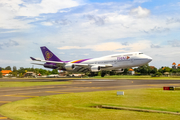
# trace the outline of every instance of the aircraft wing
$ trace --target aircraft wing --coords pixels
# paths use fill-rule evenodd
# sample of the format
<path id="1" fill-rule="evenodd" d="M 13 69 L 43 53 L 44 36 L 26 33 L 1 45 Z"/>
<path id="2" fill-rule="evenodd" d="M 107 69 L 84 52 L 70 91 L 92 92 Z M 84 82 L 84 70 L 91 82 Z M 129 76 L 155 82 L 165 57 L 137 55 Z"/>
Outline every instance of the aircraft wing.
<path id="1" fill-rule="evenodd" d="M 112 64 L 104 64 L 106 65 L 102 64 L 85 64 L 75 63 L 71 63 L 75 65 L 75 66 L 84 67 L 94 66 L 107 67 L 112 67 Z M 54 61 L 43 60 L 32 58 L 34 57 L 29 57 L 34 61 L 45 62 L 50 63 L 54 63 L 61 64 L 66 62 Z"/>
<path id="2" fill-rule="evenodd" d="M 106 65 L 102 64 L 88 64 L 74 63 L 69 63 L 58 61 L 52 61 L 44 60 L 36 59 L 32 57 L 29 57 L 34 61 L 42 62 L 49 63 L 53 63 L 61 65 L 63 64 L 63 66 L 66 64 L 71 64 L 75 65 L 75 68 L 72 70 L 75 72 L 84 72 L 89 71 L 89 68 L 93 66 L 98 66 L 104 68 L 108 67 L 112 67 L 112 64 L 104 64 Z M 32 64 L 40 65 L 44 65 L 45 64 L 33 63 Z"/>

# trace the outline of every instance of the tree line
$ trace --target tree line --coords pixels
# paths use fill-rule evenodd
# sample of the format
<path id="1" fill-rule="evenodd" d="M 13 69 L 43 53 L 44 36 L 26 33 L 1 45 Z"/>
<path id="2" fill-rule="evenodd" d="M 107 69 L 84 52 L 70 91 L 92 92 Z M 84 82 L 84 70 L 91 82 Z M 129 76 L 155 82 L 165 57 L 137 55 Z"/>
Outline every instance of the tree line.
<path id="1" fill-rule="evenodd" d="M 146 65 L 140 66 L 136 68 L 134 68 L 135 74 L 138 75 L 151 75 L 152 77 L 159 76 L 163 75 L 165 72 L 168 72 L 174 75 L 180 75 L 180 68 L 176 69 L 171 68 L 167 67 L 162 67 L 158 69 L 156 67 L 150 66 L 147 64 Z M 40 68 L 28 68 L 20 67 L 18 70 L 16 66 L 12 66 L 14 67 L 12 68 L 9 66 L 8 66 L 4 68 L 0 67 L 0 71 L 4 70 L 12 70 L 12 76 L 17 77 L 17 76 L 19 77 L 23 77 L 24 74 L 29 71 L 36 73 L 36 75 L 41 74 L 41 75 L 45 75 L 58 74 L 58 70 L 57 69 L 49 70 L 44 69 Z M 119 73 L 115 71 L 103 71 L 105 70 L 92 74 L 95 76 L 108 75 L 106 74 L 111 75 L 128 75 L 129 73 L 129 69 L 131 68 L 125 68 L 123 72 L 119 72 Z M 90 72 L 87 72 L 86 75 L 89 76 L 90 74 Z M 2 77 L 2 73 L 0 72 L 0 77 Z M 71 74 L 69 73 L 71 72 L 67 73 L 67 74 Z"/>
<path id="2" fill-rule="evenodd" d="M 20 67 L 18 70 L 16 66 L 12 66 L 14 67 L 12 68 L 9 66 L 8 66 L 4 68 L 0 67 L 0 71 L 4 70 L 10 70 L 13 72 L 9 73 L 14 77 L 23 77 L 23 76 L 25 73 L 31 71 L 29 72 L 33 72 L 37 74 L 35 75 L 42 74 L 40 75 L 45 75 L 58 74 L 58 70 L 57 69 L 49 70 L 44 69 L 40 68 L 28 68 Z M 2 73 L 0 72 L 0 77 L 2 77 Z"/>
<path id="3" fill-rule="evenodd" d="M 135 75 L 151 75 L 153 77 L 160 76 L 164 74 L 166 72 L 167 72 L 172 75 L 180 75 L 180 68 L 175 69 L 167 67 L 162 67 L 158 69 L 157 68 L 153 66 L 148 66 L 150 65 L 146 64 L 142 66 L 140 66 L 138 67 L 133 69 L 135 73 Z M 125 68 L 123 72 L 120 72 L 118 73 L 114 71 L 101 71 L 96 74 L 98 76 L 103 75 L 101 74 L 116 75 L 128 75 L 129 73 L 129 69 L 132 69 L 130 68 Z"/>

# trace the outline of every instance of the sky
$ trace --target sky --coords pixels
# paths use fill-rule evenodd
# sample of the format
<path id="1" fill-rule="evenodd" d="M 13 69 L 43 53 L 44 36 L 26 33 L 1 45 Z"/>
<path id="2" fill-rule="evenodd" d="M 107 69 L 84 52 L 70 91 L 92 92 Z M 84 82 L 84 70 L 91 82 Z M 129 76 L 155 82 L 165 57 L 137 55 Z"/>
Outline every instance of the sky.
<path id="1" fill-rule="evenodd" d="M 159 68 L 163 66 L 171 67 L 173 62 L 180 64 L 180 4 L 179 0 L 103 0 L 0 0 L 0 67 L 12 66 L 21 67 L 32 67 L 30 56 L 41 59 L 44 59 L 40 49 L 41 45 L 47 47 L 62 60 L 74 60 L 79 59 L 94 58 L 117 53 L 136 52 L 142 52 L 154 59 L 148 64 Z M 35 67 L 40 68 L 40 66 L 36 66 Z"/>

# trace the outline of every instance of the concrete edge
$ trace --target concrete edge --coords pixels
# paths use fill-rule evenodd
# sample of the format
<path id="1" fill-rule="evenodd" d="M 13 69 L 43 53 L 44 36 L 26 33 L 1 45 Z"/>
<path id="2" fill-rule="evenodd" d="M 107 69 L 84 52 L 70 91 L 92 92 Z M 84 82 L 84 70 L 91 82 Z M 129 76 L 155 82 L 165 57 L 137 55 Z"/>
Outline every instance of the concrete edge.
<path id="1" fill-rule="evenodd" d="M 173 112 L 165 111 L 153 110 L 141 109 L 135 108 L 121 107 L 110 106 L 104 105 L 100 105 L 98 106 L 94 106 L 94 108 L 99 108 L 110 109 L 123 110 L 135 111 L 139 112 L 143 112 L 156 113 L 170 114 L 175 115 L 180 115 L 180 113 L 178 112 Z"/>

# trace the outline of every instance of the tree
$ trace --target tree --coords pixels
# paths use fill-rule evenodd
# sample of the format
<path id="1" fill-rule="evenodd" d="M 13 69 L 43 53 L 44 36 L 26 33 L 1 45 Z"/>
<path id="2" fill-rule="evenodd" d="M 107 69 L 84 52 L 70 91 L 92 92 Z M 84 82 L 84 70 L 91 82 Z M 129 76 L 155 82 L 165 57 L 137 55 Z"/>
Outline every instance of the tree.
<path id="1" fill-rule="evenodd" d="M 7 70 L 11 70 L 11 68 L 12 67 L 8 66 L 4 69 Z"/>
<path id="2" fill-rule="evenodd" d="M 173 70 L 171 68 L 167 67 L 162 67 L 157 71 L 160 72 L 163 74 L 165 72 L 171 72 Z"/>
<path id="3" fill-rule="evenodd" d="M 34 72 L 37 74 L 39 74 L 39 69 L 37 68 L 33 70 L 35 71 Z"/>
<path id="4" fill-rule="evenodd" d="M 47 72 L 44 74 L 49 75 L 51 74 L 51 71 L 47 70 L 49 71 L 45 71 Z"/>
<path id="5" fill-rule="evenodd" d="M 20 73 L 19 76 L 21 79 L 23 77 L 22 73 Z"/>
<path id="6" fill-rule="evenodd" d="M 52 72 L 52 74 L 58 74 L 58 70 L 57 69 L 53 69 Z"/>
<path id="7" fill-rule="evenodd" d="M 0 78 L 4 77 L 3 76 L 1 71 L 0 74 Z"/>
<path id="8" fill-rule="evenodd" d="M 116 72 L 114 71 L 109 71 L 109 75 L 116 75 Z"/>
<path id="9" fill-rule="evenodd" d="M 157 68 L 153 67 L 150 67 L 150 72 L 151 74 L 155 74 L 157 72 Z"/>
<path id="10" fill-rule="evenodd" d="M 17 72 L 13 72 L 11 73 L 13 77 L 17 77 Z"/>
<path id="11" fill-rule="evenodd" d="M 2 67 L 0 67 L 0 71 L 2 71 Z"/>
<path id="12" fill-rule="evenodd" d="M 128 73 L 129 68 L 125 68 L 123 72 L 122 71 L 123 75 L 127 75 Z"/>
<path id="13" fill-rule="evenodd" d="M 164 72 L 170 72 L 171 70 L 171 68 L 167 67 L 165 67 L 164 70 Z"/>
<path id="14" fill-rule="evenodd" d="M 156 72 L 156 73 L 151 76 L 153 77 L 159 77 L 163 74 L 160 72 Z"/>
<path id="15" fill-rule="evenodd" d="M 46 74 L 46 70 L 42 69 L 39 69 L 39 73 L 42 75 L 45 75 Z"/>
<path id="16" fill-rule="evenodd" d="M 149 75 L 150 73 L 150 66 L 148 64 L 144 64 L 146 65 L 141 66 L 136 69 L 136 72 L 138 72 L 144 75 Z"/>
<path id="17" fill-rule="evenodd" d="M 16 66 L 13 66 L 13 72 L 16 72 L 17 70 Z"/>
<path id="18" fill-rule="evenodd" d="M 18 71 L 19 74 L 22 73 L 22 76 L 25 72 L 25 69 L 22 67 L 20 67 L 20 69 Z"/>

